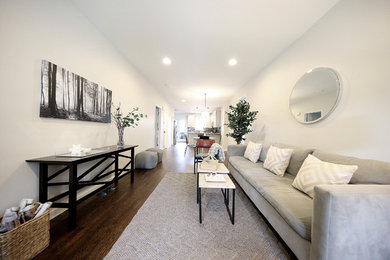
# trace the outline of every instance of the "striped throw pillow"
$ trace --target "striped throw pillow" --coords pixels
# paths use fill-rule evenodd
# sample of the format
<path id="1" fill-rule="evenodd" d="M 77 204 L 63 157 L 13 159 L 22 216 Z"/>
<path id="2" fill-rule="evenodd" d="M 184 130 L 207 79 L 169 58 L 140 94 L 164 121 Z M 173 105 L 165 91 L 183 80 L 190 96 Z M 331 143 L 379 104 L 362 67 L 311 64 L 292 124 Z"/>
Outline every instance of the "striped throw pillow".
<path id="1" fill-rule="evenodd" d="M 246 148 L 244 155 L 244 157 L 248 159 L 254 163 L 256 163 L 258 160 L 259 159 L 262 147 L 262 145 L 257 143 L 254 143 L 250 141 L 249 142 Z"/>
<path id="2" fill-rule="evenodd" d="M 314 156 L 309 154 L 302 165 L 297 175 L 292 184 L 292 186 L 300 190 L 308 195 L 312 198 L 314 197 L 314 186 L 321 184 L 348 184 L 354 172 L 358 169 L 358 165 L 348 165 L 336 164 L 322 161 Z"/>
<path id="3" fill-rule="evenodd" d="M 289 163 L 293 150 L 294 149 L 284 149 L 275 147 L 271 145 L 269 149 L 263 166 L 264 168 L 269 170 L 279 176 L 283 176 L 287 167 L 288 167 Z"/>

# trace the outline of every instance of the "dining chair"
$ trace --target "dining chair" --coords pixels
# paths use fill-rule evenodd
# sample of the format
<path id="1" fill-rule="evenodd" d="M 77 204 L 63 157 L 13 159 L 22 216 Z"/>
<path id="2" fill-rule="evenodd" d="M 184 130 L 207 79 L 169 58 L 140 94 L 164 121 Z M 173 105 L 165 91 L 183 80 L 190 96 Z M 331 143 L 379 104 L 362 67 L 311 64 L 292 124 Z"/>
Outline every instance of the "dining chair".
<path id="1" fill-rule="evenodd" d="M 214 139 L 198 139 L 196 143 L 196 145 L 194 149 L 194 174 L 196 173 L 197 169 L 198 163 L 203 161 L 203 157 L 204 158 L 208 156 L 208 153 L 199 153 L 199 148 L 204 149 L 209 149 L 215 141 Z"/>
<path id="2" fill-rule="evenodd" d="M 185 147 L 184 158 L 186 155 L 187 149 L 189 148 L 192 149 L 190 148 L 195 148 L 195 147 L 194 143 L 193 145 L 189 144 L 189 142 L 187 134 L 184 134 L 186 142 L 186 149 Z"/>

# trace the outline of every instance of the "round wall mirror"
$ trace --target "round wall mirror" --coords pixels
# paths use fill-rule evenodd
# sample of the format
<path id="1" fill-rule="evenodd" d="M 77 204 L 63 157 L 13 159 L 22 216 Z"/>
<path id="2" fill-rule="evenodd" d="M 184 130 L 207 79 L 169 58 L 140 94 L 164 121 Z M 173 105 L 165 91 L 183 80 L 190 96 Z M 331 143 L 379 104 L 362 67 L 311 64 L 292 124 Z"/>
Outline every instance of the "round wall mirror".
<path id="1" fill-rule="evenodd" d="M 317 122 L 328 116 L 334 109 L 338 102 L 341 91 L 341 82 L 337 72 L 330 68 L 317 68 L 310 70 L 299 79 L 295 85 L 291 93 L 289 103 L 290 110 L 294 118 L 301 123 L 308 124 Z"/>

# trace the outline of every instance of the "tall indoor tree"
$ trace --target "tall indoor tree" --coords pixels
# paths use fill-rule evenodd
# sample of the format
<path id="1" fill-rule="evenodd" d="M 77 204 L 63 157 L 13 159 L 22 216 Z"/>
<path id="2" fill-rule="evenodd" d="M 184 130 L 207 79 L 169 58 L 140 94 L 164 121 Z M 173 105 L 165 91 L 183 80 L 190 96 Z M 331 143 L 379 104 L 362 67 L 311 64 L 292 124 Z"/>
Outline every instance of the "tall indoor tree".
<path id="1" fill-rule="evenodd" d="M 251 127 L 256 118 L 258 111 L 250 111 L 250 103 L 245 100 L 240 100 L 235 106 L 229 105 L 230 112 L 226 112 L 228 117 L 228 124 L 225 124 L 233 131 L 225 135 L 231 137 L 235 140 L 238 145 L 246 138 L 244 136 L 252 131 Z"/>

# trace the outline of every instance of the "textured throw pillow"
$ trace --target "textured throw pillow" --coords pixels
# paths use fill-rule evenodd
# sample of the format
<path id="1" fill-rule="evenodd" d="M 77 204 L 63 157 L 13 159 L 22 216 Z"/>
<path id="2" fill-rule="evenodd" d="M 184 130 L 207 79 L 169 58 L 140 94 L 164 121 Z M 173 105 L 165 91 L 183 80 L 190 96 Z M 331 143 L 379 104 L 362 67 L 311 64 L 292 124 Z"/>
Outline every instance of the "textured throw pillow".
<path id="1" fill-rule="evenodd" d="M 249 142 L 246 148 L 244 155 L 244 157 L 248 159 L 254 163 L 256 163 L 258 160 L 259 159 L 262 147 L 262 145 L 257 143 L 254 143 L 250 141 Z"/>
<path id="2" fill-rule="evenodd" d="M 297 175 L 292 184 L 292 186 L 302 191 L 308 195 L 313 199 L 314 193 L 314 186 L 321 184 L 348 184 L 353 174 L 359 167 L 355 165 L 348 165 L 336 164 L 322 161 L 314 156 L 312 155 L 308 155 L 301 167 Z"/>
<path id="3" fill-rule="evenodd" d="M 283 176 L 289 164 L 290 159 L 293 151 L 293 149 L 285 149 L 279 148 L 272 146 L 270 146 L 263 166 L 264 168 L 269 170 L 279 176 Z"/>

